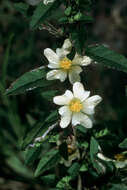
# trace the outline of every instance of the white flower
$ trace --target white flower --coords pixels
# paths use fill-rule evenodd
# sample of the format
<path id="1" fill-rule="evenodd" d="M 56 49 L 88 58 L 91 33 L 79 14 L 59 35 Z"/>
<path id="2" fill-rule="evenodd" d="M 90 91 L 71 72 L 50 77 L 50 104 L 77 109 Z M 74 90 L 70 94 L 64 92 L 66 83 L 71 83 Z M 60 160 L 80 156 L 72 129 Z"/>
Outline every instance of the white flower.
<path id="1" fill-rule="evenodd" d="M 117 160 L 109 158 L 105 156 L 101 153 L 98 153 L 97 156 L 99 159 L 109 162 L 113 162 L 116 167 L 116 168 L 120 169 L 126 167 L 127 165 L 127 159 L 124 158 L 124 154 L 119 154 L 114 157 L 119 157 L 115 159 Z"/>
<path id="2" fill-rule="evenodd" d="M 43 0 L 43 2 L 46 6 L 48 3 L 52 3 L 56 0 Z"/>
<path id="3" fill-rule="evenodd" d="M 73 86 L 73 94 L 70 90 L 66 90 L 64 94 L 63 95 L 54 97 L 53 102 L 58 105 L 62 105 L 62 106 L 59 110 L 59 114 L 61 115 L 61 119 L 60 124 L 61 128 L 66 128 L 71 122 L 73 126 L 76 126 L 78 124 L 80 124 L 87 128 L 91 128 L 93 124 L 92 120 L 91 120 L 90 116 L 94 114 L 94 110 L 95 106 L 103 99 L 101 97 L 97 95 L 90 97 L 89 98 L 90 92 L 91 91 L 85 91 L 83 86 L 82 83 L 78 82 L 75 82 Z"/>
<path id="4" fill-rule="evenodd" d="M 79 75 L 82 71 L 81 66 L 86 66 L 90 64 L 92 60 L 89 57 L 85 56 L 78 55 L 77 52 L 73 60 L 68 59 L 67 56 L 71 51 L 72 45 L 69 39 L 66 39 L 63 44 L 62 48 L 58 48 L 56 49 L 56 53 L 52 50 L 48 48 L 47 47 L 44 51 L 44 55 L 45 55 L 49 62 L 48 67 L 52 69 L 54 69 L 53 70 L 47 73 L 47 80 L 51 80 L 58 79 L 62 82 L 69 76 L 69 79 L 72 84 L 77 81 L 80 81 L 80 77 Z"/>

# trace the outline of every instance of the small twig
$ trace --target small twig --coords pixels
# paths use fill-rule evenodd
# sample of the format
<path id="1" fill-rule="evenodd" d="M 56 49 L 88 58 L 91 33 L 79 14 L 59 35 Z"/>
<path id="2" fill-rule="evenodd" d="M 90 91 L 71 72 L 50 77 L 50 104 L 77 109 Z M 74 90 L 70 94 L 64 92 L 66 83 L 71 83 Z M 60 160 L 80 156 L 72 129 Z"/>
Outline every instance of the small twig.
<path id="1" fill-rule="evenodd" d="M 58 122 L 54 123 L 53 125 L 49 126 L 48 130 L 41 136 L 36 138 L 35 137 L 34 143 L 29 145 L 29 147 L 34 147 L 37 142 L 41 142 L 47 135 L 50 131 L 54 129 L 58 124 Z"/>
<path id="2" fill-rule="evenodd" d="M 77 190 L 82 190 L 82 185 L 81 176 L 79 174 L 78 179 L 78 181 Z"/>

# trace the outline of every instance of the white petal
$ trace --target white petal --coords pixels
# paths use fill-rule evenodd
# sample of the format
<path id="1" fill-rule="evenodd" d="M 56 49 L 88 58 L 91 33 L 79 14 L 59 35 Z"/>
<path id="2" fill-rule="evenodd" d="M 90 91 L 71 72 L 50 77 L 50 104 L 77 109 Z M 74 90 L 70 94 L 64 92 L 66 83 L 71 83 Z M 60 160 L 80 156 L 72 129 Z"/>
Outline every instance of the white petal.
<path id="1" fill-rule="evenodd" d="M 49 48 L 47 48 L 44 50 L 44 54 L 50 63 L 54 64 L 58 64 L 59 62 L 59 58 L 57 54 L 52 50 Z"/>
<path id="2" fill-rule="evenodd" d="M 67 73 L 65 71 L 61 70 L 55 70 L 48 72 L 46 78 L 48 79 L 46 80 L 51 80 L 58 79 L 62 82 L 65 81 L 66 77 L 67 77 Z"/>
<path id="3" fill-rule="evenodd" d="M 63 49 L 69 53 L 70 53 L 72 46 L 72 44 L 70 40 L 68 39 L 67 38 L 64 42 L 63 46 L 62 47 Z"/>
<path id="4" fill-rule="evenodd" d="M 78 82 L 75 82 L 73 86 L 74 97 L 75 97 L 81 100 L 82 101 L 83 101 L 87 98 L 89 97 L 90 93 L 90 91 L 85 91 L 83 86 L 82 83 Z"/>
<path id="5" fill-rule="evenodd" d="M 84 100 L 83 107 L 82 111 L 87 114 L 90 115 L 94 114 L 95 110 L 94 112 L 94 106 L 93 105 L 89 105 L 86 103 L 85 102 Z"/>
<path id="6" fill-rule="evenodd" d="M 61 106 L 63 107 L 59 108 L 59 114 L 62 115 L 71 114 L 70 110 L 69 110 L 68 106 Z"/>
<path id="7" fill-rule="evenodd" d="M 78 124 L 80 124 L 87 128 L 91 128 L 93 124 L 91 119 L 86 115 L 80 112 L 78 113 L 74 113 L 72 117 L 72 123 L 74 126 Z"/>
<path id="8" fill-rule="evenodd" d="M 76 54 L 73 60 L 73 64 L 76 65 L 86 66 L 90 64 L 92 61 L 92 59 L 90 57 L 86 56 L 82 56 L 76 53 Z"/>
<path id="9" fill-rule="evenodd" d="M 48 64 L 48 67 L 52 69 L 56 69 L 61 67 L 60 66 L 59 63 L 53 64 L 55 63 L 52 63 Z"/>
<path id="10" fill-rule="evenodd" d="M 90 106 L 91 105 L 95 106 L 94 107 L 102 101 L 102 99 L 99 95 L 95 95 L 93 96 L 92 96 L 85 100 L 84 103 Z"/>
<path id="11" fill-rule="evenodd" d="M 63 95 L 54 97 L 53 102 L 58 105 L 68 105 L 72 99 L 73 98 L 73 94 L 70 92 L 72 91 L 66 90 L 64 94 Z"/>
<path id="12" fill-rule="evenodd" d="M 91 64 L 92 60 L 90 57 L 86 56 L 84 56 L 81 62 L 82 67 L 83 66 L 86 66 L 90 64 Z"/>
<path id="13" fill-rule="evenodd" d="M 67 54 L 66 54 L 65 50 L 61 48 L 57 48 L 56 50 L 56 54 L 57 54 L 60 60 L 66 57 Z"/>
<path id="14" fill-rule="evenodd" d="M 80 75 L 76 72 L 71 70 L 69 73 L 69 80 L 71 84 L 73 84 L 78 81 L 79 83 L 81 79 L 80 80 Z"/>
<path id="15" fill-rule="evenodd" d="M 76 53 L 73 60 L 73 65 L 80 65 L 83 59 L 82 56 Z"/>
<path id="16" fill-rule="evenodd" d="M 82 68 L 79 66 L 73 66 L 73 65 L 72 63 L 72 67 L 71 71 L 74 72 L 78 73 L 78 74 L 82 72 Z"/>
<path id="17" fill-rule="evenodd" d="M 66 89 L 65 94 L 71 102 L 71 100 L 72 100 L 74 96 L 73 97 L 73 93 L 69 90 L 67 90 Z"/>
<path id="18" fill-rule="evenodd" d="M 100 96 L 96 95 L 94 96 L 93 96 L 87 99 L 83 102 L 83 112 L 90 115 L 94 114 L 95 111 L 94 110 L 95 106 L 101 102 L 102 98 Z"/>
<path id="19" fill-rule="evenodd" d="M 60 126 L 61 128 L 65 128 L 70 124 L 71 120 L 71 114 L 67 114 L 61 117 Z"/>
<path id="20" fill-rule="evenodd" d="M 71 51 L 72 45 L 69 39 L 66 39 L 64 42 L 63 46 L 61 47 L 63 48 L 58 48 L 56 49 L 56 53 L 61 60 L 63 58 L 66 57 L 66 55 L 68 55 Z"/>

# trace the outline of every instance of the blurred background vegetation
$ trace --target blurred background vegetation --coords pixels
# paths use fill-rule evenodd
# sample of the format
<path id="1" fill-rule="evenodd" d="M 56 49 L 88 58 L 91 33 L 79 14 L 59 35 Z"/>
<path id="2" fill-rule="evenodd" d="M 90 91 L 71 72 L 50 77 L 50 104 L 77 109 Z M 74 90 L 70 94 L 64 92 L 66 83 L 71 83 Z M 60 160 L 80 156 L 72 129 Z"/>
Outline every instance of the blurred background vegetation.
<path id="1" fill-rule="evenodd" d="M 49 105 L 52 109 L 52 104 L 48 101 L 46 102 L 41 89 L 26 93 L 18 96 L 8 97 L 4 95 L 6 88 L 17 78 L 27 71 L 47 63 L 43 53 L 44 48 L 49 47 L 55 47 L 55 43 L 57 39 L 46 31 L 38 29 L 34 31 L 29 29 L 29 17 L 23 15 L 14 7 L 14 3 L 18 1 L 1 0 L 0 11 L 0 91 L 0 145 L 1 149 L 0 154 L 0 190 L 18 190 L 22 189 L 27 190 L 37 189 L 35 190 L 43 189 L 41 182 L 33 178 L 33 173 L 32 169 L 24 164 L 25 152 L 20 150 L 20 146 L 24 135 L 33 125 L 38 119 L 45 117 L 46 112 L 49 110 Z M 103 98 L 103 102 L 98 110 L 97 116 L 103 123 L 103 120 L 110 123 L 111 119 L 114 126 L 113 130 L 120 134 L 126 131 L 127 123 L 126 119 L 127 107 L 127 102 L 125 94 L 125 87 L 127 83 L 127 75 L 121 72 L 101 67 L 95 64 L 85 69 L 85 73 L 87 73 L 84 78 L 86 88 L 91 90 L 94 94 L 99 93 Z M 88 25 L 89 29 L 89 42 L 94 44 L 102 43 L 114 50 L 127 56 L 127 9 L 127 0 L 96 0 L 92 12 L 96 21 L 92 24 Z M 29 10 L 29 14 L 31 14 L 31 10 Z"/>

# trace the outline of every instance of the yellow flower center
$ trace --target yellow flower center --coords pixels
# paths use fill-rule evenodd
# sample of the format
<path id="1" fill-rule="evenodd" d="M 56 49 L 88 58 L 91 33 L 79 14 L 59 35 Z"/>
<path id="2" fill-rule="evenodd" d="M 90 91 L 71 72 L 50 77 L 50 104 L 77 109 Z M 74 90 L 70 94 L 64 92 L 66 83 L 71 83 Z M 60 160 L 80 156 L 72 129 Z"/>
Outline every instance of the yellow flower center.
<path id="1" fill-rule="evenodd" d="M 60 67 L 65 70 L 69 70 L 72 64 L 72 61 L 65 57 L 66 58 L 63 58 L 60 62 Z"/>
<path id="2" fill-rule="evenodd" d="M 81 101 L 77 99 L 75 99 L 71 101 L 69 107 L 72 112 L 80 112 L 83 107 Z"/>

